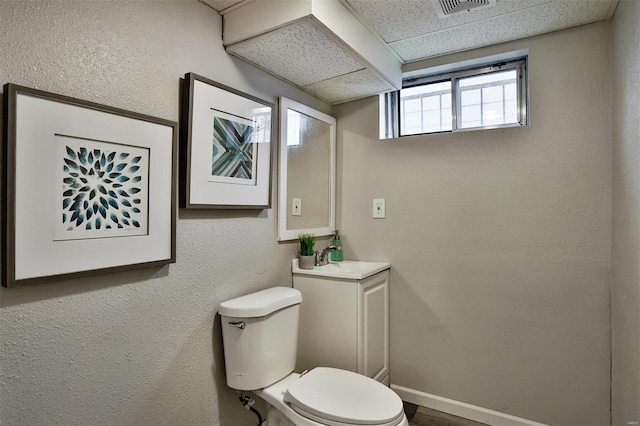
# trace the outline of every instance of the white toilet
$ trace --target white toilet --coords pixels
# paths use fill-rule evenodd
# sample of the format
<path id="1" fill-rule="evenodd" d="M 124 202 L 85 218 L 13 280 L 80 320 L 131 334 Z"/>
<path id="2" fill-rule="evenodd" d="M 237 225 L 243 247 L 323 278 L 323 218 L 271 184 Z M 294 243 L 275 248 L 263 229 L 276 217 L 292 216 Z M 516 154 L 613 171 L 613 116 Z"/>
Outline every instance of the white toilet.
<path id="1" fill-rule="evenodd" d="M 293 372 L 296 360 L 299 306 L 303 298 L 298 290 L 287 287 L 275 287 L 221 303 L 219 307 L 222 323 L 227 385 L 236 390 L 253 392 L 265 400 L 270 407 L 267 416 L 268 426 L 353 426 L 357 425 L 380 426 L 408 426 L 401 399 L 392 390 L 380 383 L 365 376 L 344 370 L 322 367 L 316 368 L 302 375 Z"/>

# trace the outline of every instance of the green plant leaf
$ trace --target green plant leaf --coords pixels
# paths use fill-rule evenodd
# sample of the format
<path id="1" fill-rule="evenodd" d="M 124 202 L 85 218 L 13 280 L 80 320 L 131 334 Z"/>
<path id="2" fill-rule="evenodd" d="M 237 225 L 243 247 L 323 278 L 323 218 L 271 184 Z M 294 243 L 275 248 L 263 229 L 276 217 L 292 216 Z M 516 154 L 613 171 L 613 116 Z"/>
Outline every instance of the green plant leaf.
<path id="1" fill-rule="evenodd" d="M 300 256 L 307 256 L 315 254 L 315 246 L 316 236 L 313 234 L 298 234 L 298 251 Z"/>

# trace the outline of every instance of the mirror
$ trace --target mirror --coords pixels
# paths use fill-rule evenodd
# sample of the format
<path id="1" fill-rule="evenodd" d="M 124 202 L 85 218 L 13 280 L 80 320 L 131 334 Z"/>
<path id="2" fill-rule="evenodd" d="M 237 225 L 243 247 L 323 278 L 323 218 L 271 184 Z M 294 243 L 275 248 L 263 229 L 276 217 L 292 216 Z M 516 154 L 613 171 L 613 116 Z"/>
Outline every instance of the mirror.
<path id="1" fill-rule="evenodd" d="M 296 239 L 300 233 L 312 233 L 317 236 L 330 235 L 335 231 L 335 174 L 336 162 L 335 158 L 336 120 L 332 117 L 309 107 L 286 98 L 280 98 L 280 133 L 278 223 L 278 239 L 282 241 Z"/>

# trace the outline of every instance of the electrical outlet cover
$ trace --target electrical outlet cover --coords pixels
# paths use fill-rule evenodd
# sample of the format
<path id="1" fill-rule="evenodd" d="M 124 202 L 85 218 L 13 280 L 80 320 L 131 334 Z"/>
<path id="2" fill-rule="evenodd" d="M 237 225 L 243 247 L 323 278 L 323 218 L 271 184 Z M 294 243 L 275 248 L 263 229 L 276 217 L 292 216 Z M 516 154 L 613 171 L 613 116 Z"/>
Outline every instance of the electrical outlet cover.
<path id="1" fill-rule="evenodd" d="M 385 199 L 374 199 L 373 202 L 373 218 L 386 218 L 386 214 Z"/>
<path id="2" fill-rule="evenodd" d="M 301 210 L 301 199 L 299 198 L 293 198 L 292 201 L 292 216 L 300 216 L 302 215 Z"/>

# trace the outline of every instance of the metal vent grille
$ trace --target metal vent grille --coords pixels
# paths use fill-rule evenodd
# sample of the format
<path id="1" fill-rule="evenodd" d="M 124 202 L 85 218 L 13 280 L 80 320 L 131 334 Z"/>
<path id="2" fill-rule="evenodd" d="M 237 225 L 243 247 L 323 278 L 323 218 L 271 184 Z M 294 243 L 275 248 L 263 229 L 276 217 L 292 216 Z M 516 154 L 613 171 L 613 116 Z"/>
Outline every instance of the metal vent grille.
<path id="1" fill-rule="evenodd" d="M 497 0 L 432 0 L 438 15 L 441 19 L 454 14 L 478 8 L 485 7 L 494 6 Z"/>

